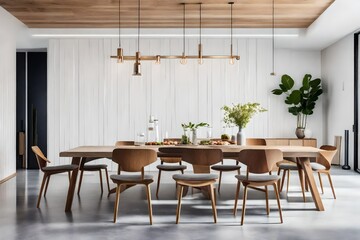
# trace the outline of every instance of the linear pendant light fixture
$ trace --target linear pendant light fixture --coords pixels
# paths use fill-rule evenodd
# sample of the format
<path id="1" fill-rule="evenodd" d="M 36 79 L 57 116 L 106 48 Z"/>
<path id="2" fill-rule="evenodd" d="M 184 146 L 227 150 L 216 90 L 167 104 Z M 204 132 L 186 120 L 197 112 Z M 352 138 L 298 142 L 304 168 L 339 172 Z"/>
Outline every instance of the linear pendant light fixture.
<path id="1" fill-rule="evenodd" d="M 123 50 L 121 47 L 121 26 L 120 11 L 121 9 L 119 0 L 119 47 L 117 50 L 117 56 L 111 56 L 111 58 L 116 58 L 118 63 L 122 63 L 128 60 L 135 61 L 134 66 L 134 71 L 133 76 L 141 76 L 141 61 L 146 60 L 155 61 L 155 63 L 159 64 L 161 59 L 180 59 L 180 64 L 186 64 L 188 59 L 197 59 L 200 65 L 203 63 L 203 59 L 230 59 L 230 63 L 233 64 L 235 61 L 240 59 L 241 56 L 233 55 L 233 18 L 232 14 L 233 6 L 234 2 L 227 3 L 231 6 L 231 11 L 230 15 L 231 19 L 231 36 L 230 55 L 203 55 L 202 48 L 202 3 L 194 3 L 199 5 L 199 17 L 200 15 L 199 24 L 200 26 L 199 31 L 199 35 L 198 54 L 194 55 L 186 56 L 185 51 L 185 40 L 186 8 L 186 4 L 182 2 L 183 8 L 183 50 L 182 55 L 165 55 L 145 56 L 141 56 L 139 48 L 140 46 L 140 38 L 141 8 L 141 4 L 140 0 L 138 0 L 138 23 L 137 46 L 137 51 L 135 56 L 123 56 Z"/>

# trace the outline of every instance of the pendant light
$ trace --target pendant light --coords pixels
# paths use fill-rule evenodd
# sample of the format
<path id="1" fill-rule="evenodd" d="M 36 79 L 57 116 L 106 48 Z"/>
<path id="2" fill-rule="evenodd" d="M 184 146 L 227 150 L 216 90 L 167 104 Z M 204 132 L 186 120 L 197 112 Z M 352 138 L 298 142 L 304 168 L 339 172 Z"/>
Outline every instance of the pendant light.
<path id="1" fill-rule="evenodd" d="M 230 57 L 231 57 L 229 62 L 233 65 L 235 62 L 235 58 L 233 56 L 233 6 L 234 2 L 229 2 L 230 8 L 230 28 L 231 32 L 230 37 L 231 35 L 230 53 Z"/>
<path id="2" fill-rule="evenodd" d="M 275 76 L 276 75 L 275 70 L 275 0 L 272 0 L 272 72 L 270 74 L 271 76 Z"/>
<path id="3" fill-rule="evenodd" d="M 135 57 L 136 58 L 135 60 L 134 67 L 133 76 L 141 76 L 141 66 L 140 59 L 141 57 L 139 49 L 140 47 L 140 11 L 141 5 L 140 1 L 142 0 L 138 0 L 138 28 L 137 45 L 137 51 Z"/>
<path id="4" fill-rule="evenodd" d="M 118 25 L 119 45 L 117 51 L 117 62 L 119 63 L 123 63 L 124 59 L 123 54 L 123 49 L 121 47 L 121 19 L 120 15 L 121 9 L 121 0 L 119 0 L 118 3 L 119 14 L 118 15 Z"/>
<path id="5" fill-rule="evenodd" d="M 182 3 L 183 7 L 183 50 L 182 55 L 180 61 L 181 64 L 185 64 L 187 63 L 187 59 L 185 53 L 185 46 L 186 48 L 185 37 L 186 21 L 186 4 L 184 3 Z"/>
<path id="6" fill-rule="evenodd" d="M 198 53 L 198 62 L 199 64 L 203 64 L 202 46 L 202 3 L 199 3 L 199 19 L 200 17 L 199 25 L 200 23 L 199 30 L 199 36 Z"/>

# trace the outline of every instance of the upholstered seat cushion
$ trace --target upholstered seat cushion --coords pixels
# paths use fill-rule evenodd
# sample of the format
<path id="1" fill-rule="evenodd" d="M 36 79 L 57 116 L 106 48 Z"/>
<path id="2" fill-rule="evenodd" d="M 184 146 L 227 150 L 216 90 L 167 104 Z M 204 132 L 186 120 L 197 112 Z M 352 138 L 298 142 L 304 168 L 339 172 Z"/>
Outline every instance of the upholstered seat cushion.
<path id="1" fill-rule="evenodd" d="M 214 180 L 218 179 L 218 175 L 214 174 L 177 174 L 173 175 L 173 177 L 174 180 L 187 181 L 205 181 Z"/>
<path id="2" fill-rule="evenodd" d="M 276 175 L 257 175 L 251 174 L 247 179 L 246 175 L 236 175 L 235 177 L 240 181 L 247 181 L 247 180 L 251 182 L 263 182 L 272 181 L 276 181 L 280 179 L 280 176 Z"/>
<path id="3" fill-rule="evenodd" d="M 233 171 L 238 170 L 242 167 L 239 165 L 215 165 L 210 168 L 217 171 Z"/>
<path id="4" fill-rule="evenodd" d="M 316 171 L 320 170 L 324 170 L 327 168 L 321 164 L 313 162 L 311 164 L 310 162 L 312 169 L 312 170 Z"/>
<path id="5" fill-rule="evenodd" d="M 138 182 L 149 181 L 153 179 L 153 176 L 151 175 L 145 174 L 143 180 L 141 176 L 142 175 L 133 175 L 125 174 L 122 174 L 118 175 L 111 175 L 110 177 L 114 183 L 121 182 L 134 182 L 134 183 Z"/>
<path id="6" fill-rule="evenodd" d="M 97 165 L 90 164 L 86 164 L 81 168 L 84 170 L 95 170 L 106 169 L 107 167 L 107 165 L 105 164 L 95 164 Z"/>
<path id="7" fill-rule="evenodd" d="M 54 172 L 61 171 L 71 171 L 78 168 L 78 165 L 60 165 L 56 166 L 48 166 L 41 169 L 46 172 L 47 171 L 49 172 L 54 171 Z"/>
<path id="8" fill-rule="evenodd" d="M 157 167 L 159 170 L 170 171 L 185 170 L 187 167 L 184 165 L 165 165 L 161 164 L 163 165 L 157 165 Z"/>
<path id="9" fill-rule="evenodd" d="M 298 170 L 298 169 L 297 165 L 293 164 L 292 164 L 283 163 L 279 165 L 280 170 L 281 169 L 288 170 Z"/>

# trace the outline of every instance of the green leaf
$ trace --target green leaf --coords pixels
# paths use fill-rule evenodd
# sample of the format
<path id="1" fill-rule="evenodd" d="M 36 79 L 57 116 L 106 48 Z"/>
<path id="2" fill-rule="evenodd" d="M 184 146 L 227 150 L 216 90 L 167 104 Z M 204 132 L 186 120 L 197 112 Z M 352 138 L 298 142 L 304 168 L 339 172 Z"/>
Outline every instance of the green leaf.
<path id="1" fill-rule="evenodd" d="M 286 90 L 290 90 L 294 85 L 294 81 L 290 76 L 285 74 L 285 75 L 282 76 L 281 82 L 283 86 Z"/>
<path id="2" fill-rule="evenodd" d="M 272 93 L 276 95 L 280 95 L 284 92 L 280 89 L 275 89 L 271 91 L 273 92 Z"/>
<path id="3" fill-rule="evenodd" d="M 306 74 L 303 79 L 303 89 L 305 90 L 309 90 L 310 88 L 310 84 L 311 76 L 310 74 Z"/>
<path id="4" fill-rule="evenodd" d="M 288 110 L 291 114 L 296 115 L 294 116 L 298 115 L 299 112 L 297 107 L 289 107 Z"/>
<path id="5" fill-rule="evenodd" d="M 283 92 L 287 92 L 288 91 L 284 85 L 283 84 L 279 84 L 279 86 Z"/>
<path id="6" fill-rule="evenodd" d="M 301 100 L 301 92 L 299 90 L 296 90 L 292 91 L 290 95 L 289 95 L 287 99 L 288 99 L 288 101 L 295 105 L 299 104 Z"/>
<path id="7" fill-rule="evenodd" d="M 311 83 L 309 83 L 312 88 L 314 88 L 320 85 L 321 81 L 318 77 L 317 79 L 315 79 L 311 81 L 309 82 Z"/>

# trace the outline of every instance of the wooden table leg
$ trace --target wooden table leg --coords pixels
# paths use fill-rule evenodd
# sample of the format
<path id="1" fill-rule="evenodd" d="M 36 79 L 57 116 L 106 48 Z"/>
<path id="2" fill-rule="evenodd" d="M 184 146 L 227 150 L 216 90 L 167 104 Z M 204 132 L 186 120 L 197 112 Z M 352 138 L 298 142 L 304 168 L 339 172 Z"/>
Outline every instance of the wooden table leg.
<path id="1" fill-rule="evenodd" d="M 312 196 L 314 202 L 317 210 L 320 211 L 324 211 L 324 207 L 319 193 L 317 188 L 310 163 L 310 159 L 301 157 L 299 160 L 304 172 L 306 180 L 308 181 L 309 186 Z"/>
<path id="2" fill-rule="evenodd" d="M 76 185 L 79 168 L 78 168 L 74 170 L 73 169 L 70 182 L 68 190 L 67 199 L 66 201 L 65 212 L 69 212 L 71 211 L 74 194 Z M 72 162 L 72 164 L 75 164 L 80 166 L 81 162 L 81 158 L 79 157 L 73 157 Z"/>

